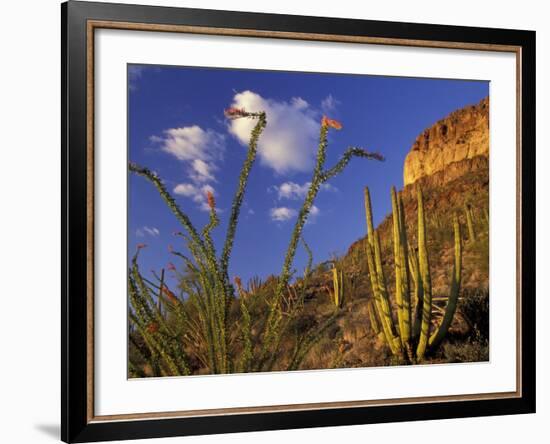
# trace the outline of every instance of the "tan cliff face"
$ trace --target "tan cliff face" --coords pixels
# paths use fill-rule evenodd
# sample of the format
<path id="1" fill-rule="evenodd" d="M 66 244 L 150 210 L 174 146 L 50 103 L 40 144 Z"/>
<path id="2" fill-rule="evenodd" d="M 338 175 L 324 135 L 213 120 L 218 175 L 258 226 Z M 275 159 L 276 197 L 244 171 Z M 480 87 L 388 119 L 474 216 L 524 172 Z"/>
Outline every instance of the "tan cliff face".
<path id="1" fill-rule="evenodd" d="M 473 164 L 472 160 L 479 156 L 487 158 L 489 154 L 489 98 L 487 97 L 476 105 L 466 107 L 456 111 L 433 125 L 418 136 L 405 160 L 404 167 L 404 186 L 409 185 L 426 176 L 433 176 L 436 172 L 440 176 L 447 170 L 451 173 L 443 176 L 448 176 L 448 181 L 458 177 L 461 173 L 469 171 Z"/>

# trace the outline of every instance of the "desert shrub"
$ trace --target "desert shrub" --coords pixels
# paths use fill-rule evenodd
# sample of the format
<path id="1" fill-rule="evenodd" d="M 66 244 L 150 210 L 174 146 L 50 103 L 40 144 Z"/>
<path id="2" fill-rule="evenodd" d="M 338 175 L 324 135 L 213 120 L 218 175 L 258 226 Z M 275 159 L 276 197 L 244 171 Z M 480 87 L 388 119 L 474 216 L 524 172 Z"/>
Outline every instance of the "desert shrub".
<path id="1" fill-rule="evenodd" d="M 489 361 L 489 344 L 487 339 L 483 339 L 479 334 L 475 334 L 466 341 L 453 343 L 448 342 L 443 345 L 443 352 L 448 362 L 454 363 L 469 362 L 480 362 Z"/>
<path id="2" fill-rule="evenodd" d="M 478 336 L 483 341 L 489 341 L 489 289 L 476 289 L 472 290 L 464 289 L 462 298 L 460 299 L 458 308 L 471 328 L 474 336 Z"/>

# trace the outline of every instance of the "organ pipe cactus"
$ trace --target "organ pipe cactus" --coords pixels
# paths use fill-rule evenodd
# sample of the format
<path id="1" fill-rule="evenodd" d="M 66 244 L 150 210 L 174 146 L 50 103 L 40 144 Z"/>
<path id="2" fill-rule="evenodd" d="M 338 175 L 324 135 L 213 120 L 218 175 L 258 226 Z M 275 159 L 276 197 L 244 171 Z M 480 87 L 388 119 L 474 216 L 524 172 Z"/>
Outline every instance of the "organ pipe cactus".
<path id="1" fill-rule="evenodd" d="M 365 188 L 365 206 L 368 236 L 366 244 L 366 250 L 367 260 L 372 289 L 374 296 L 376 309 L 378 314 L 386 342 L 394 355 L 400 352 L 399 339 L 395 333 L 395 329 L 391 314 L 391 310 L 380 254 L 380 242 L 378 233 L 374 231 L 370 194 L 368 188 Z"/>
<path id="2" fill-rule="evenodd" d="M 329 293 L 334 304 L 337 309 L 342 306 L 344 294 L 344 283 L 343 274 L 342 270 L 340 270 L 334 265 L 332 269 L 332 274 L 333 288 L 331 291 L 329 288 Z"/>
<path id="3" fill-rule="evenodd" d="M 378 337 L 382 340 L 384 340 L 384 333 L 381 329 L 379 321 L 377 317 L 376 310 L 374 303 L 371 299 L 367 303 L 367 309 L 370 323 L 373 330 Z"/>
<path id="4" fill-rule="evenodd" d="M 443 318 L 437 328 L 432 333 L 432 293 L 423 198 L 421 187 L 417 186 L 418 209 L 417 214 L 417 239 L 418 255 L 411 249 L 408 243 L 403 202 L 393 186 L 391 191 L 393 230 L 393 245 L 395 280 L 395 296 L 397 319 L 397 328 L 394 321 L 382 263 L 379 233 L 374 228 L 369 189 L 365 187 L 365 204 L 367 227 L 366 255 L 374 301 L 369 307 L 369 316 L 374 332 L 382 338 L 394 355 L 412 363 L 421 362 L 427 353 L 436 349 L 445 337 L 452 322 L 456 310 L 461 280 L 462 258 L 461 231 L 457 215 L 453 216 L 454 244 L 454 261 L 450 293 Z"/>
<path id="5" fill-rule="evenodd" d="M 473 220 L 472 208 L 468 203 L 464 208 L 467 223 L 468 231 L 468 238 L 470 242 L 475 242 L 476 240 L 476 235 Z"/>
<path id="6" fill-rule="evenodd" d="M 422 360 L 426 351 L 431 323 L 432 299 L 431 274 L 430 273 L 427 245 L 425 221 L 423 199 L 423 195 L 420 186 L 417 186 L 417 190 L 418 208 L 417 212 L 418 216 L 418 235 L 417 233 L 418 249 L 419 277 L 423 288 L 422 292 L 423 294 L 421 315 L 421 320 L 416 320 L 421 322 L 420 329 L 420 336 L 416 350 L 417 358 Z"/>
<path id="7" fill-rule="evenodd" d="M 395 282 L 397 310 L 399 329 L 401 339 L 403 347 L 407 348 L 410 342 L 411 318 L 408 269 L 407 266 L 408 261 L 407 242 L 406 231 L 403 212 L 401 206 L 401 201 L 397 197 L 395 187 L 391 187 L 391 192 L 393 223 L 393 238 L 395 265 Z"/>
<path id="8" fill-rule="evenodd" d="M 445 337 L 445 335 L 449 328 L 456 310 L 460 290 L 462 266 L 462 251 L 460 227 L 458 216 L 455 214 L 453 218 L 454 240 L 454 261 L 453 270 L 451 278 L 451 287 L 450 294 L 444 316 L 439 326 L 429 339 L 429 346 L 432 348 L 437 348 Z"/>

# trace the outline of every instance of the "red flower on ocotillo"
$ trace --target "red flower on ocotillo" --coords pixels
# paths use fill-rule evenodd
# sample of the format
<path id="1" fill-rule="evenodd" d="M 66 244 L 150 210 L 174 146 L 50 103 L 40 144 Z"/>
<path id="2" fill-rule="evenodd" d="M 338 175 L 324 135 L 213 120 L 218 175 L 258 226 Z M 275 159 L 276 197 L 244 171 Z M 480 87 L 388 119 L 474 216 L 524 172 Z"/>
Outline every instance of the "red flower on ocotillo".
<path id="1" fill-rule="evenodd" d="M 163 286 L 162 291 L 162 292 L 167 299 L 172 303 L 174 304 L 179 302 L 178 298 L 176 297 L 174 293 L 169 290 L 166 286 Z"/>
<path id="2" fill-rule="evenodd" d="M 224 114 L 226 118 L 231 119 L 235 119 L 243 117 L 246 117 L 250 114 L 246 112 L 244 108 L 231 107 L 224 110 Z"/>
<path id="3" fill-rule="evenodd" d="M 246 294 L 242 286 L 242 282 L 240 277 L 239 276 L 235 276 L 234 279 L 235 285 L 236 285 L 239 296 L 240 297 L 242 297 L 246 295 Z"/>
<path id="4" fill-rule="evenodd" d="M 235 276 L 234 279 L 234 281 L 238 289 L 241 289 L 242 287 L 242 282 L 240 277 L 239 276 Z"/>
<path id="5" fill-rule="evenodd" d="M 206 192 L 207 200 L 208 205 L 211 210 L 214 210 L 215 208 L 215 199 L 213 194 L 210 190 Z"/>
<path id="6" fill-rule="evenodd" d="M 338 130 L 342 129 L 342 124 L 337 120 L 328 118 L 327 116 L 323 116 L 322 120 L 321 125 L 325 127 L 330 127 L 334 129 Z"/>

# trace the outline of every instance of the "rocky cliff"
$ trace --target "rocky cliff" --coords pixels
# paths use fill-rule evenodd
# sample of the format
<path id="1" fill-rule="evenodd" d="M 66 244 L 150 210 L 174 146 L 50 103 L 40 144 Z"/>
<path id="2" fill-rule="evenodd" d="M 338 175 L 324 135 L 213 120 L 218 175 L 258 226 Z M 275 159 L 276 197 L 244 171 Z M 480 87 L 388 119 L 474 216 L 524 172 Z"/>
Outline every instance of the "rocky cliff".
<path id="1" fill-rule="evenodd" d="M 467 362 L 488 361 L 489 316 L 489 103 L 488 97 L 476 105 L 457 110 L 420 134 L 412 146 L 404 164 L 404 188 L 399 191 L 403 204 L 404 216 L 410 252 L 416 251 L 417 241 L 417 185 L 423 190 L 426 231 L 433 301 L 432 328 L 439 324 L 450 292 L 450 277 L 453 268 L 454 250 L 453 215 L 458 215 L 462 229 L 462 275 L 459 301 L 443 351 L 431 357 L 431 362 Z M 338 265 L 345 273 L 344 309 L 347 315 L 340 320 L 330 340 L 340 342 L 336 357 L 323 358 L 324 363 L 332 358 L 335 366 L 362 367 L 392 364 L 392 358 L 365 321 L 368 316 L 367 301 L 373 298 L 365 252 L 367 240 L 363 237 L 352 244 L 347 253 L 338 259 Z M 376 227 L 381 246 L 381 261 L 394 321 L 398 319 L 396 308 L 398 304 L 395 298 L 395 269 L 393 242 L 393 221 L 390 213 Z M 320 264 L 310 279 L 307 310 L 318 310 L 310 316 L 318 321 L 332 284 L 332 274 L 326 264 Z M 327 356 L 329 348 L 320 346 L 317 356 Z M 390 199 L 389 188 L 386 197 Z"/>
<path id="2" fill-rule="evenodd" d="M 470 106 L 457 110 L 433 125 L 418 136 L 405 160 L 404 167 L 404 186 L 415 183 L 418 179 L 439 173 L 440 186 L 480 166 L 486 166 L 489 152 L 489 98 L 487 97 L 476 105 Z M 475 159 L 481 156 L 482 159 Z"/>
<path id="3" fill-rule="evenodd" d="M 467 240 L 464 207 L 470 207 L 482 241 L 475 243 L 465 242 L 464 259 L 463 287 L 472 289 L 486 287 L 488 283 L 488 260 L 486 248 L 488 244 L 489 170 L 489 99 L 485 98 L 476 105 L 466 107 L 455 111 L 420 134 L 412 146 L 404 164 L 404 187 L 401 191 L 410 240 L 414 240 L 416 236 L 417 200 L 416 183 L 420 185 L 423 191 L 430 247 L 430 259 L 434 291 L 443 293 L 448 292 L 448 273 L 453 253 L 451 216 L 458 213 L 463 229 L 463 234 Z M 392 219 L 390 213 L 377 227 L 384 247 L 385 262 L 389 265 L 393 264 L 392 241 Z M 348 252 L 349 257 L 364 250 L 364 238 L 352 244 Z M 392 267 L 388 267 L 388 277 L 393 273 Z"/>

